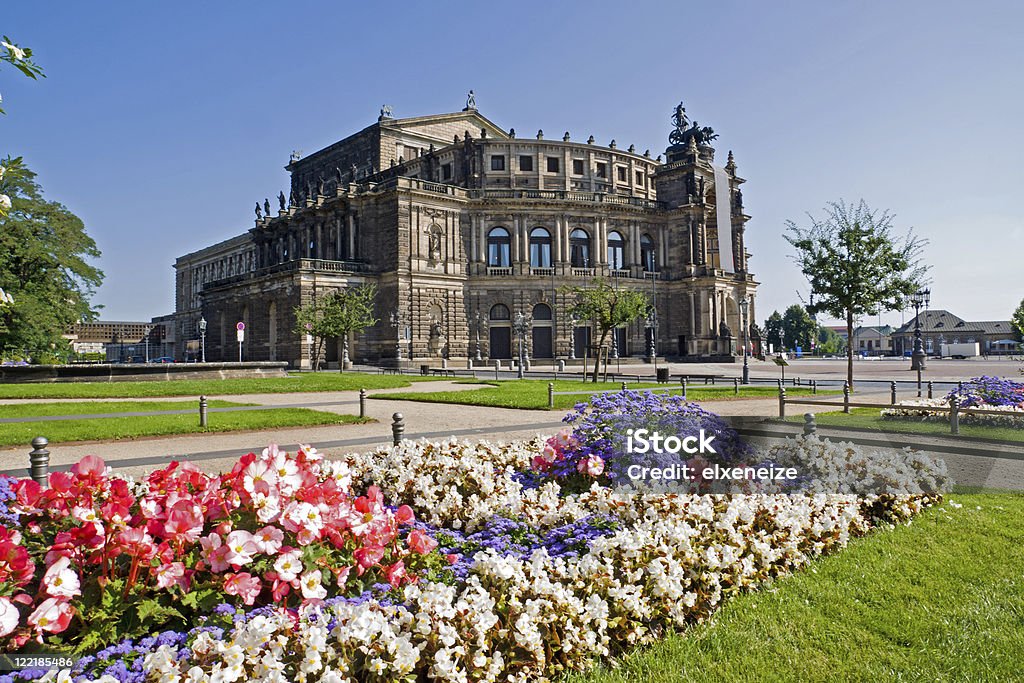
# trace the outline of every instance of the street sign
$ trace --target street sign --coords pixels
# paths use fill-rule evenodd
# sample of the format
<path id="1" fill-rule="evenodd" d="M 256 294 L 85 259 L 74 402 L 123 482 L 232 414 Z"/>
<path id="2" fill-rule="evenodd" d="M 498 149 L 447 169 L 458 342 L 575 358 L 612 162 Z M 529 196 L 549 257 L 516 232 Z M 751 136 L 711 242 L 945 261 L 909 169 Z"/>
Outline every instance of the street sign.
<path id="1" fill-rule="evenodd" d="M 236 325 L 236 329 L 240 332 L 245 330 L 245 326 L 244 322 L 239 321 Z"/>
<path id="2" fill-rule="evenodd" d="M 244 340 L 244 329 L 239 328 L 236 333 L 238 343 L 242 343 Z"/>

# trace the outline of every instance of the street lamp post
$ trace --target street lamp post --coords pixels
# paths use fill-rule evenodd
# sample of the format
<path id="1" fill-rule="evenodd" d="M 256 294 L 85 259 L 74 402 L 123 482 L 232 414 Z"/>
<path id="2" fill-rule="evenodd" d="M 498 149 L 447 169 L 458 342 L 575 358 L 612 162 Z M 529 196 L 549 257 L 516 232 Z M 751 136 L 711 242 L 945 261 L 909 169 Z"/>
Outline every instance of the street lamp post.
<path id="1" fill-rule="evenodd" d="M 391 325 L 395 328 L 396 338 L 396 360 L 400 366 L 402 358 L 402 349 L 401 345 L 402 339 L 401 329 L 402 319 L 401 315 L 398 310 L 393 310 L 390 315 L 390 319 Z"/>
<path id="2" fill-rule="evenodd" d="M 148 365 L 149 361 L 149 338 L 152 327 L 150 326 L 144 326 L 145 356 L 145 361 Z"/>
<path id="3" fill-rule="evenodd" d="M 570 313 L 570 322 L 569 335 L 570 347 L 569 360 L 576 360 L 575 349 L 575 333 L 578 321 L 575 313 Z"/>
<path id="4" fill-rule="evenodd" d="M 518 337 L 518 361 L 517 376 L 520 380 L 524 378 L 525 353 L 525 336 L 530 327 L 531 323 L 530 319 L 522 314 L 521 312 L 517 312 L 513 324 L 513 329 L 516 333 Z"/>
<path id="5" fill-rule="evenodd" d="M 921 333 L 920 316 L 920 311 L 922 307 L 928 308 L 930 300 L 930 289 L 917 290 L 911 297 L 911 302 L 915 309 L 914 348 L 912 355 L 912 361 L 911 370 L 916 370 L 917 374 L 917 387 L 918 397 L 922 397 L 922 372 L 926 367 L 925 359 L 926 359 Z"/>
<path id="6" fill-rule="evenodd" d="M 201 362 L 206 363 L 205 346 L 205 341 L 207 326 L 207 322 L 204 317 L 201 317 L 199 324 L 199 329 L 201 337 Z"/>
<path id="7" fill-rule="evenodd" d="M 648 339 L 648 357 L 651 362 L 656 362 L 656 338 L 655 340 L 657 321 L 657 315 L 656 310 L 652 307 L 649 312 L 645 321 L 645 327 L 649 330 Z"/>
<path id="8" fill-rule="evenodd" d="M 743 294 L 739 302 L 741 314 L 741 322 L 743 333 L 743 358 L 742 383 L 745 385 L 749 384 L 749 378 L 748 339 L 748 314 L 750 302 L 746 294 Z"/>

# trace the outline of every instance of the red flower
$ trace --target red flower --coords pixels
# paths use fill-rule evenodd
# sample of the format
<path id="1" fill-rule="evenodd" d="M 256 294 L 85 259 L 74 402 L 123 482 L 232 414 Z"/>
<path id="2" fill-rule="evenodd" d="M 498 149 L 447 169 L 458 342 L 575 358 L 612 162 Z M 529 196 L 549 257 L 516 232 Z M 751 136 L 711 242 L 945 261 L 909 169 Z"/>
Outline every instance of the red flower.
<path id="1" fill-rule="evenodd" d="M 409 534 L 407 540 L 407 544 L 412 551 L 422 555 L 426 555 L 433 551 L 438 545 L 437 541 L 432 538 L 419 529 L 413 529 Z"/>
<path id="2" fill-rule="evenodd" d="M 39 635 L 40 642 L 42 642 L 42 632 L 57 633 L 63 632 L 68 626 L 74 611 L 68 600 L 51 597 L 43 601 L 28 618 L 28 624 L 34 627 Z"/>

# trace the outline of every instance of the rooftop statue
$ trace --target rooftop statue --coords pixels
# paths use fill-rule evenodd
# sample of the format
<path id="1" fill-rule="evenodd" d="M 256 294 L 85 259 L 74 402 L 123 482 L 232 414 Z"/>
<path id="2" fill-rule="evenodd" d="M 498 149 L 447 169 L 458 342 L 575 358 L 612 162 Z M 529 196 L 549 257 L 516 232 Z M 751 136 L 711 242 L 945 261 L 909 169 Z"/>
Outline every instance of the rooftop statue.
<path id="1" fill-rule="evenodd" d="M 719 137 L 710 126 L 700 127 L 697 121 L 690 122 L 681 102 L 676 107 L 672 116 L 672 121 L 675 128 L 669 135 L 669 144 L 681 146 L 685 145 L 691 140 L 700 145 L 706 145 Z"/>

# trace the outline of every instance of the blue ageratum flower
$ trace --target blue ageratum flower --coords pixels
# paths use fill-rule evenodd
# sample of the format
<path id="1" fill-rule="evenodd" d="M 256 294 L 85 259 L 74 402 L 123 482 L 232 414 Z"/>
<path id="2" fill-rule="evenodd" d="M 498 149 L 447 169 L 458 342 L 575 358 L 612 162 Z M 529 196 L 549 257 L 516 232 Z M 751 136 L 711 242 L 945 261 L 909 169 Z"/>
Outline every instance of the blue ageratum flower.
<path id="1" fill-rule="evenodd" d="M 971 379 L 947 394 L 947 401 L 956 395 L 962 407 L 1005 406 L 1019 406 L 1024 404 L 1024 384 L 1003 378 L 987 376 L 982 376 Z"/>

